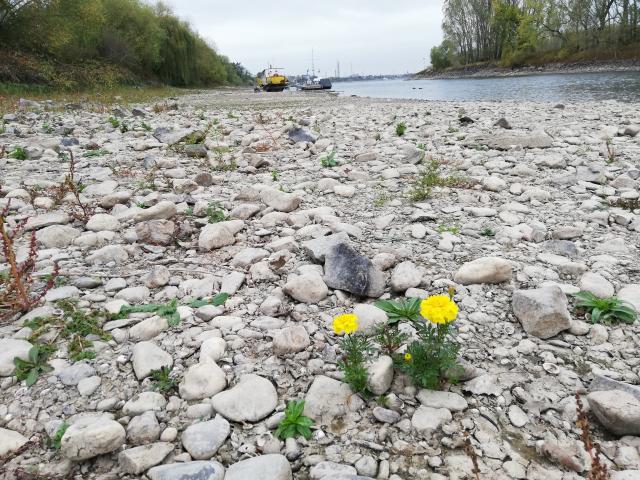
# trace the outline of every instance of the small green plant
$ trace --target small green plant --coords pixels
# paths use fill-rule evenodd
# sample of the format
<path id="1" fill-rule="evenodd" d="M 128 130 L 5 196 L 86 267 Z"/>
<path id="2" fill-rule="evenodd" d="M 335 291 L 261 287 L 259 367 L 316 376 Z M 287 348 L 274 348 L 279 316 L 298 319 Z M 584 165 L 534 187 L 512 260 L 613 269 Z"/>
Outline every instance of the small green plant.
<path id="1" fill-rule="evenodd" d="M 70 424 L 64 421 L 58 428 L 52 437 L 47 438 L 46 442 L 48 447 L 57 450 L 61 450 L 61 441 L 67 429 L 69 428 Z"/>
<path id="2" fill-rule="evenodd" d="M 574 295 L 576 299 L 576 308 L 584 311 L 589 314 L 588 317 L 591 323 L 602 323 L 609 325 L 619 322 L 630 324 L 634 323 L 637 317 L 637 312 L 633 306 L 615 297 L 605 298 L 599 298 L 592 293 L 585 291 L 581 291 Z"/>
<path id="3" fill-rule="evenodd" d="M 194 207 L 190 206 L 191 207 L 187 207 L 185 211 L 185 215 L 190 217 L 193 216 L 194 211 Z"/>
<path id="4" fill-rule="evenodd" d="M 108 121 L 111 125 L 114 128 L 118 128 L 120 125 L 120 121 L 114 117 L 110 117 L 109 116 Z"/>
<path id="5" fill-rule="evenodd" d="M 164 366 L 159 369 L 151 371 L 150 375 L 152 383 L 152 389 L 164 393 L 168 393 L 177 390 L 178 384 L 177 380 L 171 376 L 172 370 L 170 367 Z"/>
<path id="6" fill-rule="evenodd" d="M 238 118 L 232 111 L 228 111 L 230 112 L 227 112 L 227 118 L 230 119 L 238 119 Z"/>
<path id="7" fill-rule="evenodd" d="M 27 158 L 27 152 L 25 148 L 21 147 L 17 147 L 9 153 L 9 157 L 18 160 L 26 160 Z"/>
<path id="8" fill-rule="evenodd" d="M 496 233 L 493 229 L 489 227 L 485 227 L 479 234 L 485 237 L 493 237 L 497 234 Z"/>
<path id="9" fill-rule="evenodd" d="M 174 326 L 178 325 L 180 321 L 180 317 L 177 311 L 178 306 L 178 301 L 175 299 L 165 304 L 150 304 L 139 306 L 130 306 L 126 305 L 122 306 L 119 313 L 112 317 L 118 319 L 125 318 L 132 313 L 153 313 L 159 316 L 166 318 L 170 326 Z M 225 303 L 229 296 L 227 293 L 219 293 L 210 300 L 194 300 L 185 304 L 192 308 L 199 308 L 206 305 L 210 305 L 219 306 Z"/>
<path id="10" fill-rule="evenodd" d="M 610 164 L 614 163 L 614 162 L 616 158 L 616 154 L 615 150 L 613 146 L 613 143 L 611 138 L 607 138 L 605 141 L 606 155 L 607 153 L 606 163 Z"/>
<path id="11" fill-rule="evenodd" d="M 393 357 L 397 350 L 406 342 L 409 337 L 407 333 L 401 332 L 393 325 L 383 324 L 378 326 L 374 335 L 374 339 L 380 346 L 382 351 L 387 355 Z"/>
<path id="12" fill-rule="evenodd" d="M 453 337 L 453 331 L 450 327 L 450 323 L 432 323 L 427 321 L 422 323 L 415 323 L 418 338 L 409 345 L 401 363 L 401 370 L 411 377 L 415 385 L 422 388 L 433 389 L 440 387 L 444 380 L 448 379 L 452 384 L 456 382 L 460 367 L 457 358 L 460 347 Z"/>
<path id="13" fill-rule="evenodd" d="M 62 300 L 56 303 L 62 312 L 57 316 L 43 318 L 39 317 L 29 321 L 25 322 L 25 326 L 33 330 L 29 341 L 35 342 L 44 334 L 53 330 L 59 338 L 68 340 L 67 349 L 68 355 L 71 360 L 76 361 L 95 358 L 96 354 L 92 348 L 94 343 L 86 337 L 95 336 L 105 341 L 111 339 L 111 335 L 101 328 L 101 324 L 105 317 L 101 312 L 81 310 L 76 303 L 70 300 Z"/>
<path id="14" fill-rule="evenodd" d="M 379 141 L 381 140 L 381 135 L 380 133 L 376 133 L 374 136 L 374 140 Z"/>
<path id="15" fill-rule="evenodd" d="M 400 137 L 404 135 L 406 131 L 406 124 L 402 122 L 401 122 L 397 124 L 396 127 L 395 131 L 397 136 Z"/>
<path id="16" fill-rule="evenodd" d="M 91 150 L 86 152 L 82 155 L 84 158 L 97 157 L 109 154 L 110 153 L 108 150 L 100 148 L 100 149 Z"/>
<path id="17" fill-rule="evenodd" d="M 407 320 L 412 322 L 416 322 L 420 321 L 420 308 L 421 298 L 409 298 L 394 301 L 390 300 L 378 300 L 374 305 L 385 312 L 388 318 L 388 324 L 391 325 L 395 324 L 403 320 Z"/>
<path id="18" fill-rule="evenodd" d="M 426 151 L 426 145 L 422 143 L 418 143 L 416 147 L 421 150 Z"/>
<path id="19" fill-rule="evenodd" d="M 391 198 L 386 192 L 382 191 L 380 191 L 376 196 L 373 201 L 373 205 L 377 207 L 381 207 L 383 206 L 391 200 Z"/>
<path id="20" fill-rule="evenodd" d="M 326 168 L 330 168 L 335 167 L 339 164 L 337 162 L 335 159 L 336 155 L 336 151 L 335 150 L 330 153 L 320 158 L 320 162 L 322 167 Z"/>
<path id="21" fill-rule="evenodd" d="M 344 380 L 352 389 L 356 393 L 360 393 L 368 396 L 369 394 L 367 383 L 368 377 L 368 373 L 364 363 L 371 357 L 372 347 L 370 340 L 366 335 L 356 333 L 358 326 L 358 320 L 356 314 L 344 314 L 335 318 L 333 322 L 333 328 L 335 333 L 339 335 L 344 334 L 339 343 L 342 356 L 338 362 L 338 366 L 342 371 L 344 375 Z"/>
<path id="22" fill-rule="evenodd" d="M 221 206 L 218 202 L 211 202 L 205 211 L 206 215 L 210 224 L 218 223 L 226 220 L 226 216 Z"/>
<path id="23" fill-rule="evenodd" d="M 452 187 L 467 188 L 471 187 L 473 183 L 460 177 L 452 176 L 443 177 L 440 172 L 441 163 L 437 159 L 429 158 L 426 162 L 416 181 L 409 192 L 409 197 L 412 201 L 417 202 L 425 200 L 431 196 L 434 187 Z"/>
<path id="24" fill-rule="evenodd" d="M 459 130 L 458 129 L 453 127 L 449 127 L 447 130 L 448 134 L 449 132 L 450 134 L 459 132 Z"/>
<path id="25" fill-rule="evenodd" d="M 0 119 L 0 134 L 4 134 L 6 131 L 5 124 L 7 123 L 3 120 L 5 119 Z"/>
<path id="26" fill-rule="evenodd" d="M 129 131 L 129 129 L 128 125 L 124 122 L 122 122 L 119 129 L 121 133 L 125 133 Z"/>
<path id="27" fill-rule="evenodd" d="M 460 228 L 455 226 L 439 225 L 437 229 L 438 233 L 443 233 L 447 232 L 456 235 L 460 233 Z"/>
<path id="28" fill-rule="evenodd" d="M 136 202 L 135 204 L 138 208 L 145 209 L 149 208 L 149 207 L 145 202 L 141 201 L 140 202 Z"/>
<path id="29" fill-rule="evenodd" d="M 308 440 L 313 435 L 310 428 L 314 422 L 311 418 L 303 415 L 305 403 L 304 399 L 297 401 L 290 401 L 288 402 L 284 412 L 285 416 L 279 424 L 275 432 L 275 437 L 284 440 L 288 438 L 294 438 L 298 436 L 301 436 Z"/>
<path id="30" fill-rule="evenodd" d="M 278 180 L 280 176 L 280 172 L 279 174 L 278 170 L 275 169 L 271 171 L 271 175 L 273 182 L 278 181 Z"/>
<path id="31" fill-rule="evenodd" d="M 146 131 L 152 131 L 152 127 L 145 123 L 146 122 L 141 122 L 141 127 Z"/>
<path id="32" fill-rule="evenodd" d="M 50 356 L 56 349 L 48 345 L 35 345 L 28 351 L 28 360 L 23 360 L 17 357 L 14 358 L 15 374 L 19 381 L 25 380 L 26 385 L 29 387 L 36 383 L 39 377 L 43 373 L 48 373 L 54 369 L 47 362 Z"/>
<path id="33" fill-rule="evenodd" d="M 47 123 L 45 123 L 42 125 L 42 129 L 45 133 L 49 134 L 53 133 L 54 129 Z"/>

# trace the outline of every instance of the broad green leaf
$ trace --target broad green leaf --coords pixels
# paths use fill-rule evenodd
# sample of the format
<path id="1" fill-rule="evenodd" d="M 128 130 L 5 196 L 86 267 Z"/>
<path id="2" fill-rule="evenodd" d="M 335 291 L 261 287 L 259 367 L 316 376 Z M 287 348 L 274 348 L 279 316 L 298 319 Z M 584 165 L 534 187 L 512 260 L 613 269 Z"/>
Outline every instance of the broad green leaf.
<path id="1" fill-rule="evenodd" d="M 30 387 L 31 386 L 37 382 L 38 376 L 39 376 L 38 371 L 35 367 L 29 371 L 29 372 L 25 380 L 26 381 L 26 385 Z"/>
<path id="2" fill-rule="evenodd" d="M 34 346 L 29 350 L 28 355 L 29 359 L 32 363 L 37 364 L 39 355 L 39 348 L 38 346 Z"/>

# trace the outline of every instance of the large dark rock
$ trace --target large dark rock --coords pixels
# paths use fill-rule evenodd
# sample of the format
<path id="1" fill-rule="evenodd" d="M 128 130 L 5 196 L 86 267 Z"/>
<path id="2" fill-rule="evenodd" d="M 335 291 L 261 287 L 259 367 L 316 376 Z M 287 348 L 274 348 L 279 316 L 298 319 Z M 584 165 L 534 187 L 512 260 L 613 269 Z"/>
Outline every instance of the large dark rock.
<path id="1" fill-rule="evenodd" d="M 300 142 L 308 142 L 315 143 L 318 138 L 308 130 L 303 128 L 294 127 L 289 130 L 288 135 L 290 139 L 297 143 Z"/>
<path id="2" fill-rule="evenodd" d="M 370 260 L 356 252 L 352 247 L 345 243 L 339 243 L 331 247 L 326 255 L 324 267 L 325 274 L 324 281 L 329 287 L 349 292 L 362 297 L 366 296 L 374 298 L 381 296 L 384 291 L 385 282 L 383 273 L 372 264 Z"/>

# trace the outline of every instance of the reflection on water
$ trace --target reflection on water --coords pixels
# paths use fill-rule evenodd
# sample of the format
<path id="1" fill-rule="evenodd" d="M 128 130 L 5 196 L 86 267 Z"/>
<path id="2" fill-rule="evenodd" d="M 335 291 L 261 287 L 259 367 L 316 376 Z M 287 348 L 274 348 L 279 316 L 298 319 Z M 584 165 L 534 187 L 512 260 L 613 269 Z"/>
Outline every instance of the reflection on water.
<path id="1" fill-rule="evenodd" d="M 615 100 L 623 102 L 640 102 L 640 72 L 617 73 L 552 74 L 515 77 L 475 78 L 444 80 L 439 79 L 410 81 L 396 80 L 384 80 L 334 83 L 334 90 L 339 91 L 341 95 L 353 95 L 380 98 L 405 98 L 427 100 L 465 101 L 495 101 L 506 100 L 564 102 Z"/>

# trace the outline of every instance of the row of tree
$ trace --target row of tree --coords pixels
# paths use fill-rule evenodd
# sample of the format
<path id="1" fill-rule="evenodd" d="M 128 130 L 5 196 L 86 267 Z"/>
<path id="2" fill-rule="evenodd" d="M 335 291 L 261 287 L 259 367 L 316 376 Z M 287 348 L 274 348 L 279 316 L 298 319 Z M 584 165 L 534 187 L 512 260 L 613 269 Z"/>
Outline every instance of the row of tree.
<path id="1" fill-rule="evenodd" d="M 504 65 L 517 65 L 553 51 L 556 59 L 566 58 L 578 52 L 593 51 L 614 51 L 640 44 L 640 0 L 444 0 L 444 40 L 441 45 L 433 48 L 431 52 L 432 66 L 438 70 L 451 65 L 500 60 Z"/>
<path id="2" fill-rule="evenodd" d="M 176 86 L 202 86 L 237 85 L 252 82 L 249 73 L 240 65 L 217 53 L 213 45 L 209 44 L 186 23 L 175 16 L 168 7 L 162 4 L 150 5 L 140 0 L 0 0 L 0 45 L 14 49 L 45 55 L 60 62 L 77 63 L 89 60 L 105 61 L 127 68 L 142 78 L 152 78 Z"/>

